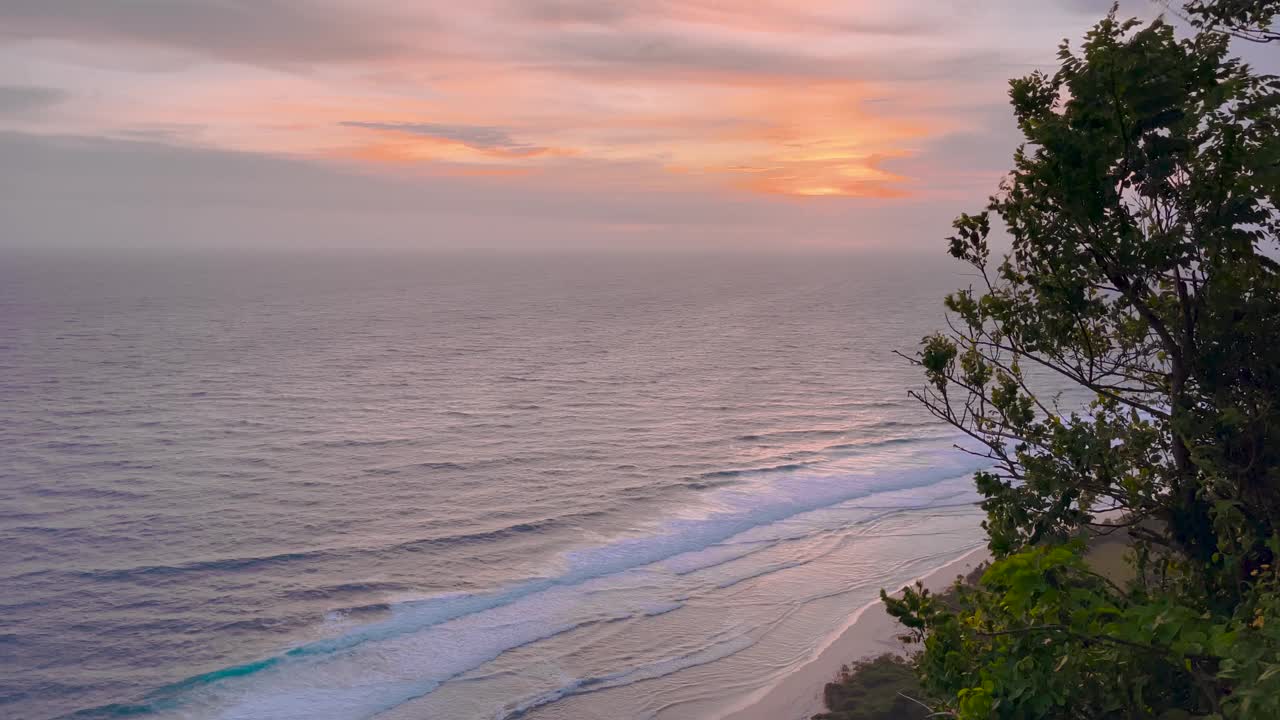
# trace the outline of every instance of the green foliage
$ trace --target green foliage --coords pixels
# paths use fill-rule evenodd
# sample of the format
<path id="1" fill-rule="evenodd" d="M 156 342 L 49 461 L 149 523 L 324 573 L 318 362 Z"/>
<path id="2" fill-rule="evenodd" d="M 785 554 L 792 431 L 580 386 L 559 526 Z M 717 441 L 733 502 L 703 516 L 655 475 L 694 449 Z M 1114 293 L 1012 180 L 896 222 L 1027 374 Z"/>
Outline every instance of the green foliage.
<path id="1" fill-rule="evenodd" d="M 923 645 L 917 664 L 926 688 L 951 713 L 964 718 L 1280 718 L 1280 599 L 1274 566 L 1280 556 L 1280 282 L 1277 199 L 1280 194 L 1280 80 L 1259 74 L 1229 55 L 1230 32 L 1266 33 L 1280 3 L 1191 2 L 1186 8 L 1201 32 L 1183 39 L 1165 22 L 1120 21 L 1114 11 L 1090 31 L 1078 51 L 1063 43 L 1057 73 L 1034 73 L 1011 83 L 1010 97 L 1025 143 L 1015 154 L 1014 169 L 982 213 L 957 218 L 949 252 L 977 270 L 981 283 L 948 296 L 950 331 L 925 338 L 916 358 L 928 383 L 914 395 L 934 414 L 963 431 L 994 467 L 977 475 L 994 563 L 975 588 L 960 588 L 954 607 L 917 588 L 885 603 Z M 1118 509 L 1135 544 L 1136 579 L 1123 588 L 1089 570 L 1079 537 L 1118 529 L 1096 509 Z M 1041 391 L 1045 375 L 1087 391 L 1094 398 L 1086 407 L 1064 407 Z M 1008 233 L 1010 251 L 994 259 L 989 239 L 997 227 Z"/>
<path id="2" fill-rule="evenodd" d="M 1229 615 L 1214 615 L 1199 598 L 1139 589 L 1127 591 L 1092 573 L 1081 556 L 1083 545 L 1077 542 L 1030 548 L 994 563 L 975 587 L 958 586 L 954 608 L 922 588 L 908 588 L 901 599 L 883 597 L 890 612 L 904 621 L 923 648 L 917 667 L 927 691 L 938 697 L 954 698 L 949 709 L 964 720 L 992 718 L 1114 718 L 1207 717 L 1280 718 L 1280 587 L 1275 569 L 1259 570 L 1253 599 Z"/>
<path id="3" fill-rule="evenodd" d="M 1273 21 L 1280 13 L 1280 0 L 1193 0 L 1184 7 L 1187 17 L 1195 27 L 1210 30 L 1219 30 L 1239 38 L 1257 42 L 1268 42 L 1280 40 L 1280 34 L 1272 30 Z"/>
<path id="4" fill-rule="evenodd" d="M 887 654 L 845 667 L 838 678 L 824 687 L 824 699 L 828 712 L 814 716 L 813 720 L 924 720 L 931 712 L 919 701 L 924 694 L 912 665 L 900 656 Z"/>

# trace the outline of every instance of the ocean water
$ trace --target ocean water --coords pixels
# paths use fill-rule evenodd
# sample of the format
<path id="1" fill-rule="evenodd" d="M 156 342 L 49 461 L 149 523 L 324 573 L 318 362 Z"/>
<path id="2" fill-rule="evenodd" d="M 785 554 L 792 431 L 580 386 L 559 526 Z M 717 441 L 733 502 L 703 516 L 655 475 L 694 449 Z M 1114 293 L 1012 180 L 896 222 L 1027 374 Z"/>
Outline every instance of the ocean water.
<path id="1" fill-rule="evenodd" d="M 857 608 L 983 543 L 970 475 L 980 464 L 951 447 L 956 438 L 905 396 L 921 378 L 898 356 L 942 322 L 941 295 L 967 282 L 945 258 L 409 255 L 125 255 L 7 255 L 0 265 L 0 711 L 5 718 L 468 719 L 716 718 L 815 655 Z"/>

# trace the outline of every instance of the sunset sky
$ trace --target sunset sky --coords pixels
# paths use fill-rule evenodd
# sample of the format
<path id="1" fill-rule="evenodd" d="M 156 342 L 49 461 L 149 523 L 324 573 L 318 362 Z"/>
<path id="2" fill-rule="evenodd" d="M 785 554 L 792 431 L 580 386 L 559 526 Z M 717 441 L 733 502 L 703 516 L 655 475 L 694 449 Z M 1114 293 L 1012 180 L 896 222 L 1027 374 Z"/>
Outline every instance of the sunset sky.
<path id="1" fill-rule="evenodd" d="M 1105 0 L 616 0 L 482 0 L 408 3 L 389 0 L 5 0 L 0 8 L 0 212 L 10 219 L 4 244 L 139 245 L 652 246 L 833 247 L 934 242 L 947 232 L 949 217 L 981 202 L 1008 163 L 1017 138 L 1005 101 L 1006 79 L 1053 65 L 1056 46 L 1063 37 L 1077 38 L 1111 4 Z M 1130 0 L 1125 12 L 1152 14 L 1152 2 Z"/>

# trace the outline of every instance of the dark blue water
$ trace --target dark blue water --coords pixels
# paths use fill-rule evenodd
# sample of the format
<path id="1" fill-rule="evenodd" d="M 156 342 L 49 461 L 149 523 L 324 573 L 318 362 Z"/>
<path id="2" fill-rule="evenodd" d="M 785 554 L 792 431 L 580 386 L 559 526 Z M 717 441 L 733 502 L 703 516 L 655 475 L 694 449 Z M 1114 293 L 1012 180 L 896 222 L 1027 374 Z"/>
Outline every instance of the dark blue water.
<path id="1" fill-rule="evenodd" d="M 0 265 L 0 713 L 11 718 L 150 716 L 205 718 L 557 718 L 708 717 L 807 659 L 845 616 L 875 595 L 947 561 L 981 541 L 968 475 L 975 467 L 904 393 L 920 379 L 892 350 L 909 349 L 941 320 L 940 296 L 963 281 L 945 261 L 872 257 L 797 258 L 377 256 L 164 256 L 7 256 Z"/>

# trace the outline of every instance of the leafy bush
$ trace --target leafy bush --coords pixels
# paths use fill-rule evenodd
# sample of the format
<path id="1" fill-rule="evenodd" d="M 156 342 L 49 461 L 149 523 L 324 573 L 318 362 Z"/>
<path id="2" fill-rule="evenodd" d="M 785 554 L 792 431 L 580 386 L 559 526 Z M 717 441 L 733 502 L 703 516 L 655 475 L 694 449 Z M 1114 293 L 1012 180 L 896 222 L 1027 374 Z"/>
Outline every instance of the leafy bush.
<path id="1" fill-rule="evenodd" d="M 814 720 L 923 720 L 931 711 L 919 701 L 925 695 L 912 664 L 900 656 L 886 654 L 876 658 L 860 662 L 843 668 L 838 678 L 824 687 L 824 699 L 828 712 L 814 716 Z"/>

